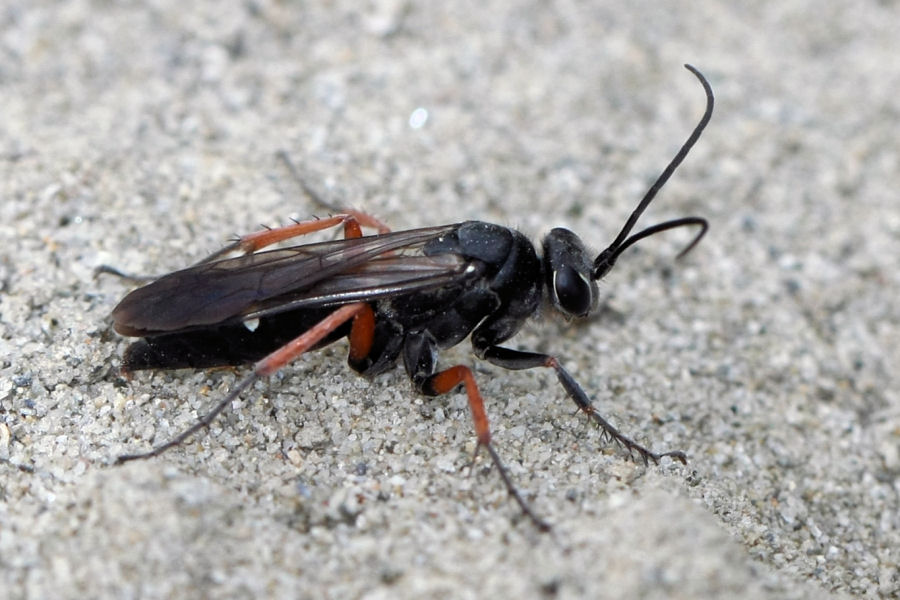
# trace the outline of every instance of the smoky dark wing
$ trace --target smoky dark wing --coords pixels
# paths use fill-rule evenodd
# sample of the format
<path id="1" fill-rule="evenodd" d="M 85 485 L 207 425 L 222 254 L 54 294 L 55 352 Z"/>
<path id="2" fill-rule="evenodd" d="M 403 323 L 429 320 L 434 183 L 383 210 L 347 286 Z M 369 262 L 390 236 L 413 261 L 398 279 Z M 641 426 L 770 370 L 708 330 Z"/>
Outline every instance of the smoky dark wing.
<path id="1" fill-rule="evenodd" d="M 254 304 L 237 316 L 242 320 L 254 319 L 301 308 L 312 308 L 344 304 L 357 301 L 368 301 L 446 286 L 454 285 L 478 276 L 481 272 L 480 265 L 455 254 L 443 254 L 434 256 L 415 255 L 407 256 L 385 256 L 376 258 L 353 269 L 329 277 L 303 290 L 295 291 Z"/>
<path id="2" fill-rule="evenodd" d="M 167 275 L 126 295 L 112 312 L 116 330 L 124 335 L 143 336 L 167 333 L 217 324 L 253 311 L 272 310 L 275 305 L 303 296 L 318 285 L 326 296 L 349 292 L 355 269 L 357 283 L 361 282 L 367 270 L 358 268 L 375 259 L 396 257 L 415 252 L 428 241 L 452 231 L 458 225 L 447 225 L 288 247 L 200 264 Z M 386 262 L 375 262 L 394 274 L 383 276 L 382 281 L 403 278 L 398 275 L 405 267 L 407 274 L 415 268 L 415 263 L 406 263 L 402 268 L 397 260 L 391 268 Z M 323 283 L 335 278 L 339 283 L 333 284 L 332 291 Z M 370 279 L 378 268 L 374 267 L 367 272 Z"/>

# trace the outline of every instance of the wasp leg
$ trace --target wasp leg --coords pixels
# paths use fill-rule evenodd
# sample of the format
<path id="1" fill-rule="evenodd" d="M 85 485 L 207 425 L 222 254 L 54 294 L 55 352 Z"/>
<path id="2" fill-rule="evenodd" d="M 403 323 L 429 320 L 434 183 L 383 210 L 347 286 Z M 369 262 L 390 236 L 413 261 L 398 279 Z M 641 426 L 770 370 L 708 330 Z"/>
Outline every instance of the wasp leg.
<path id="1" fill-rule="evenodd" d="M 286 226 L 264 230 L 241 236 L 231 243 L 195 264 L 209 263 L 233 252 L 240 252 L 246 254 L 251 254 L 263 248 L 292 238 L 337 226 L 343 225 L 345 238 L 355 238 L 362 237 L 362 227 L 380 227 L 380 222 L 358 211 L 349 211 L 329 217 L 298 222 Z"/>
<path id="2" fill-rule="evenodd" d="M 342 306 L 302 334 L 257 362 L 252 372 L 232 388 L 227 395 L 212 410 L 205 414 L 192 426 L 171 440 L 145 453 L 119 456 L 115 463 L 119 464 L 133 460 L 158 456 L 171 448 L 179 445 L 200 430 L 209 426 L 214 419 L 246 389 L 257 380 L 272 374 L 307 351 L 313 348 L 330 333 L 348 321 L 372 312 L 371 307 L 364 303 L 354 303 Z"/>
<path id="3" fill-rule="evenodd" d="M 287 226 L 264 230 L 241 236 L 234 241 L 197 262 L 194 266 L 208 263 L 235 252 L 250 254 L 270 245 L 296 237 L 337 226 L 343 224 L 345 237 L 350 238 L 362 237 L 361 226 L 376 227 L 367 220 L 369 216 L 354 211 L 353 213 L 344 213 L 321 219 L 317 219 L 295 223 Z M 102 274 L 109 274 L 136 283 L 148 283 L 162 277 L 158 275 L 143 276 L 125 273 L 114 267 L 107 265 L 101 265 L 95 269 L 94 276 Z"/>
<path id="4" fill-rule="evenodd" d="M 234 241 L 199 261 L 195 265 L 209 263 L 234 252 L 250 254 L 270 245 L 343 224 L 345 238 L 355 238 L 362 237 L 362 227 L 377 229 L 380 234 L 389 233 L 390 229 L 387 225 L 372 215 L 355 209 L 339 209 L 326 202 L 306 185 L 285 152 L 281 151 L 279 155 L 307 194 L 317 203 L 337 213 L 329 217 L 298 222 L 286 226 L 271 228 L 241 236 Z M 137 283 L 146 283 L 159 279 L 159 276 L 148 276 L 128 274 L 108 265 L 100 265 L 94 272 L 95 277 L 103 273 L 113 275 Z"/>
<path id="5" fill-rule="evenodd" d="M 602 429 L 605 436 L 625 448 L 630 455 L 637 453 L 646 465 L 651 460 L 657 464 L 660 458 L 668 456 L 686 465 L 687 459 L 682 451 L 655 453 L 624 435 L 619 430 L 598 414 L 586 393 L 570 374 L 564 369 L 556 358 L 545 354 L 520 351 L 497 346 L 490 346 L 476 351 L 479 357 L 504 368 L 512 370 L 520 370 L 541 367 L 554 368 L 560 383 L 579 409 L 586 414 Z"/>
<path id="6" fill-rule="evenodd" d="M 508 492 L 515 500 L 523 512 L 540 531 L 550 531 L 550 526 L 535 514 L 513 483 L 505 467 L 491 441 L 491 433 L 483 399 L 471 370 L 467 366 L 458 365 L 439 372 L 435 372 L 437 345 L 428 333 L 408 334 L 403 353 L 406 370 L 418 390 L 425 395 L 430 396 L 442 395 L 451 391 L 461 384 L 465 387 L 478 443 L 475 455 L 482 446 L 487 450 Z"/>
<path id="7" fill-rule="evenodd" d="M 346 208 L 338 206 L 327 201 L 311 187 L 307 183 L 285 150 L 279 150 L 276 154 L 279 159 L 284 163 L 292 177 L 298 184 L 306 195 L 315 203 L 324 208 L 334 213 L 348 214 L 357 218 L 364 226 L 376 228 L 379 233 L 388 233 L 391 229 L 385 224 L 373 216 L 363 212 L 350 208 Z"/>
<path id="8" fill-rule="evenodd" d="M 251 254 L 267 246 L 300 236 L 343 224 L 345 238 L 362 238 L 362 227 L 378 228 L 379 232 L 384 233 L 390 230 L 379 221 L 362 212 L 351 210 L 326 218 L 304 221 L 281 227 L 264 230 L 241 236 L 234 241 L 197 262 L 193 266 L 209 263 L 234 252 L 240 252 L 244 254 Z M 144 276 L 125 273 L 114 267 L 107 265 L 101 265 L 95 269 L 94 276 L 109 274 L 136 283 L 147 283 L 160 279 L 159 275 Z"/>
<path id="9" fill-rule="evenodd" d="M 95 279 L 102 274 L 108 274 L 135 284 L 141 284 L 148 283 L 160 278 L 160 275 L 137 275 L 124 272 L 112 266 L 103 264 L 95 268 L 93 275 Z"/>

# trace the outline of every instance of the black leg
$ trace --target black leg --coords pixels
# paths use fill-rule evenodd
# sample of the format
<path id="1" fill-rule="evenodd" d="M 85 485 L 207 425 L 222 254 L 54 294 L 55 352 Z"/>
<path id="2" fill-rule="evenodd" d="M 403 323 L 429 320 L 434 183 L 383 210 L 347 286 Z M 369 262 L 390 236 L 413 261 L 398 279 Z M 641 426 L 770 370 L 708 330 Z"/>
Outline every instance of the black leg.
<path id="1" fill-rule="evenodd" d="M 624 435 L 601 416 L 597 412 L 586 393 L 570 374 L 561 365 L 555 357 L 539 353 L 520 351 L 497 346 L 489 346 L 483 349 L 476 349 L 476 353 L 482 358 L 498 366 L 513 370 L 521 370 L 540 367 L 553 368 L 562 386 L 581 411 L 585 413 L 602 429 L 604 436 L 623 447 L 632 455 L 637 453 L 646 465 L 651 460 L 656 464 L 663 456 L 668 456 L 684 464 L 687 463 L 685 453 L 678 451 L 655 453 Z"/>

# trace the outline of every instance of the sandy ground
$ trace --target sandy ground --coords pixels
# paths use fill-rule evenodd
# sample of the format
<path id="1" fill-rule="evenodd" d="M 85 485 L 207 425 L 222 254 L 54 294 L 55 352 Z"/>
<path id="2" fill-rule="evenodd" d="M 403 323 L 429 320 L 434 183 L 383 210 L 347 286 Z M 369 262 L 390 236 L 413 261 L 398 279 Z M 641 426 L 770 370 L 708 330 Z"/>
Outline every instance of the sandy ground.
<path id="1" fill-rule="evenodd" d="M 896 597 L 900 592 L 900 399 L 896 368 L 900 361 L 900 153 L 900 8 L 895 2 L 759 2 L 745 8 L 714 2 L 359 2 L 127 3 L 74 0 L 66 3 L 10 1 L 0 11 L 0 596 L 12 598 L 482 598 L 755 598 Z M 717 110 L 705 136 L 641 223 L 688 215 L 705 215 L 713 226 L 706 240 L 685 261 L 672 261 L 688 234 L 674 232 L 639 245 L 601 284 L 605 309 L 587 322 L 564 323 L 547 314 L 524 329 L 512 345 L 556 353 L 620 428 L 657 449 L 683 449 L 691 462 L 644 467 L 604 444 L 547 372 L 510 372 L 475 362 L 466 343 L 443 355 L 442 364 L 475 364 L 500 451 L 521 491 L 554 529 L 542 535 L 521 515 L 484 459 L 468 471 L 474 439 L 464 393 L 428 400 L 415 393 L 400 369 L 367 382 L 347 370 L 343 343 L 302 359 L 246 394 L 210 432 L 157 459 L 115 468 L 113 457 L 170 439 L 225 393 L 242 371 L 140 373 L 128 382 L 116 369 L 128 341 L 113 333 L 109 313 L 129 284 L 92 275 L 105 262 L 134 272 L 160 273 L 186 266 L 240 233 L 317 213 L 275 155 L 289 151 L 309 184 L 332 201 L 374 212 L 398 229 L 476 219 L 517 227 L 536 239 L 557 224 L 575 229 L 596 249 L 607 244 L 704 109 L 702 89 L 681 64 L 699 66 L 716 88 Z"/>

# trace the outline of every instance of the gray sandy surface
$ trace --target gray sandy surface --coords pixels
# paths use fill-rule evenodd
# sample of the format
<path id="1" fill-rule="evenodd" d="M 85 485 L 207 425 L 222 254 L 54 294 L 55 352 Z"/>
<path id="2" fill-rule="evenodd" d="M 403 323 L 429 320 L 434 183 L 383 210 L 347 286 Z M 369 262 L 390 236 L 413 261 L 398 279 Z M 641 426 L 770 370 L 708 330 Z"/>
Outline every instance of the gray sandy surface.
<path id="1" fill-rule="evenodd" d="M 72 2 L 8 1 L 0 9 L 0 594 L 10 598 L 758 598 L 897 597 L 900 592 L 900 381 L 900 270 L 900 7 L 894 2 L 759 2 L 743 8 L 715 2 L 350 2 Z M 601 285 L 605 310 L 586 322 L 565 323 L 548 314 L 528 324 L 511 345 L 555 353 L 620 428 L 656 449 L 684 449 L 690 464 L 637 465 L 601 440 L 546 371 L 510 372 L 475 361 L 466 343 L 443 354 L 442 364 L 472 364 L 487 401 L 497 447 L 522 493 L 554 530 L 541 535 L 521 514 L 483 457 L 468 471 L 475 439 L 463 392 L 428 400 L 415 393 L 400 368 L 368 382 L 346 368 L 344 342 L 309 356 L 256 386 L 205 434 L 158 458 L 115 468 L 113 457 L 168 440 L 221 397 L 245 370 L 139 373 L 129 381 L 117 369 L 128 341 L 112 332 L 109 312 L 131 285 L 92 273 L 102 263 L 141 273 L 163 273 L 196 261 L 235 234 L 320 214 L 275 156 L 288 151 L 310 185 L 333 202 L 369 210 L 398 229 L 476 219 L 513 226 L 537 239 L 556 224 L 577 230 L 595 249 L 607 244 L 703 112 L 703 94 L 684 62 L 695 64 L 709 77 L 718 97 L 713 123 L 641 223 L 688 215 L 708 217 L 710 234 L 684 261 L 672 261 L 689 233 L 660 235 L 628 253 Z"/>

